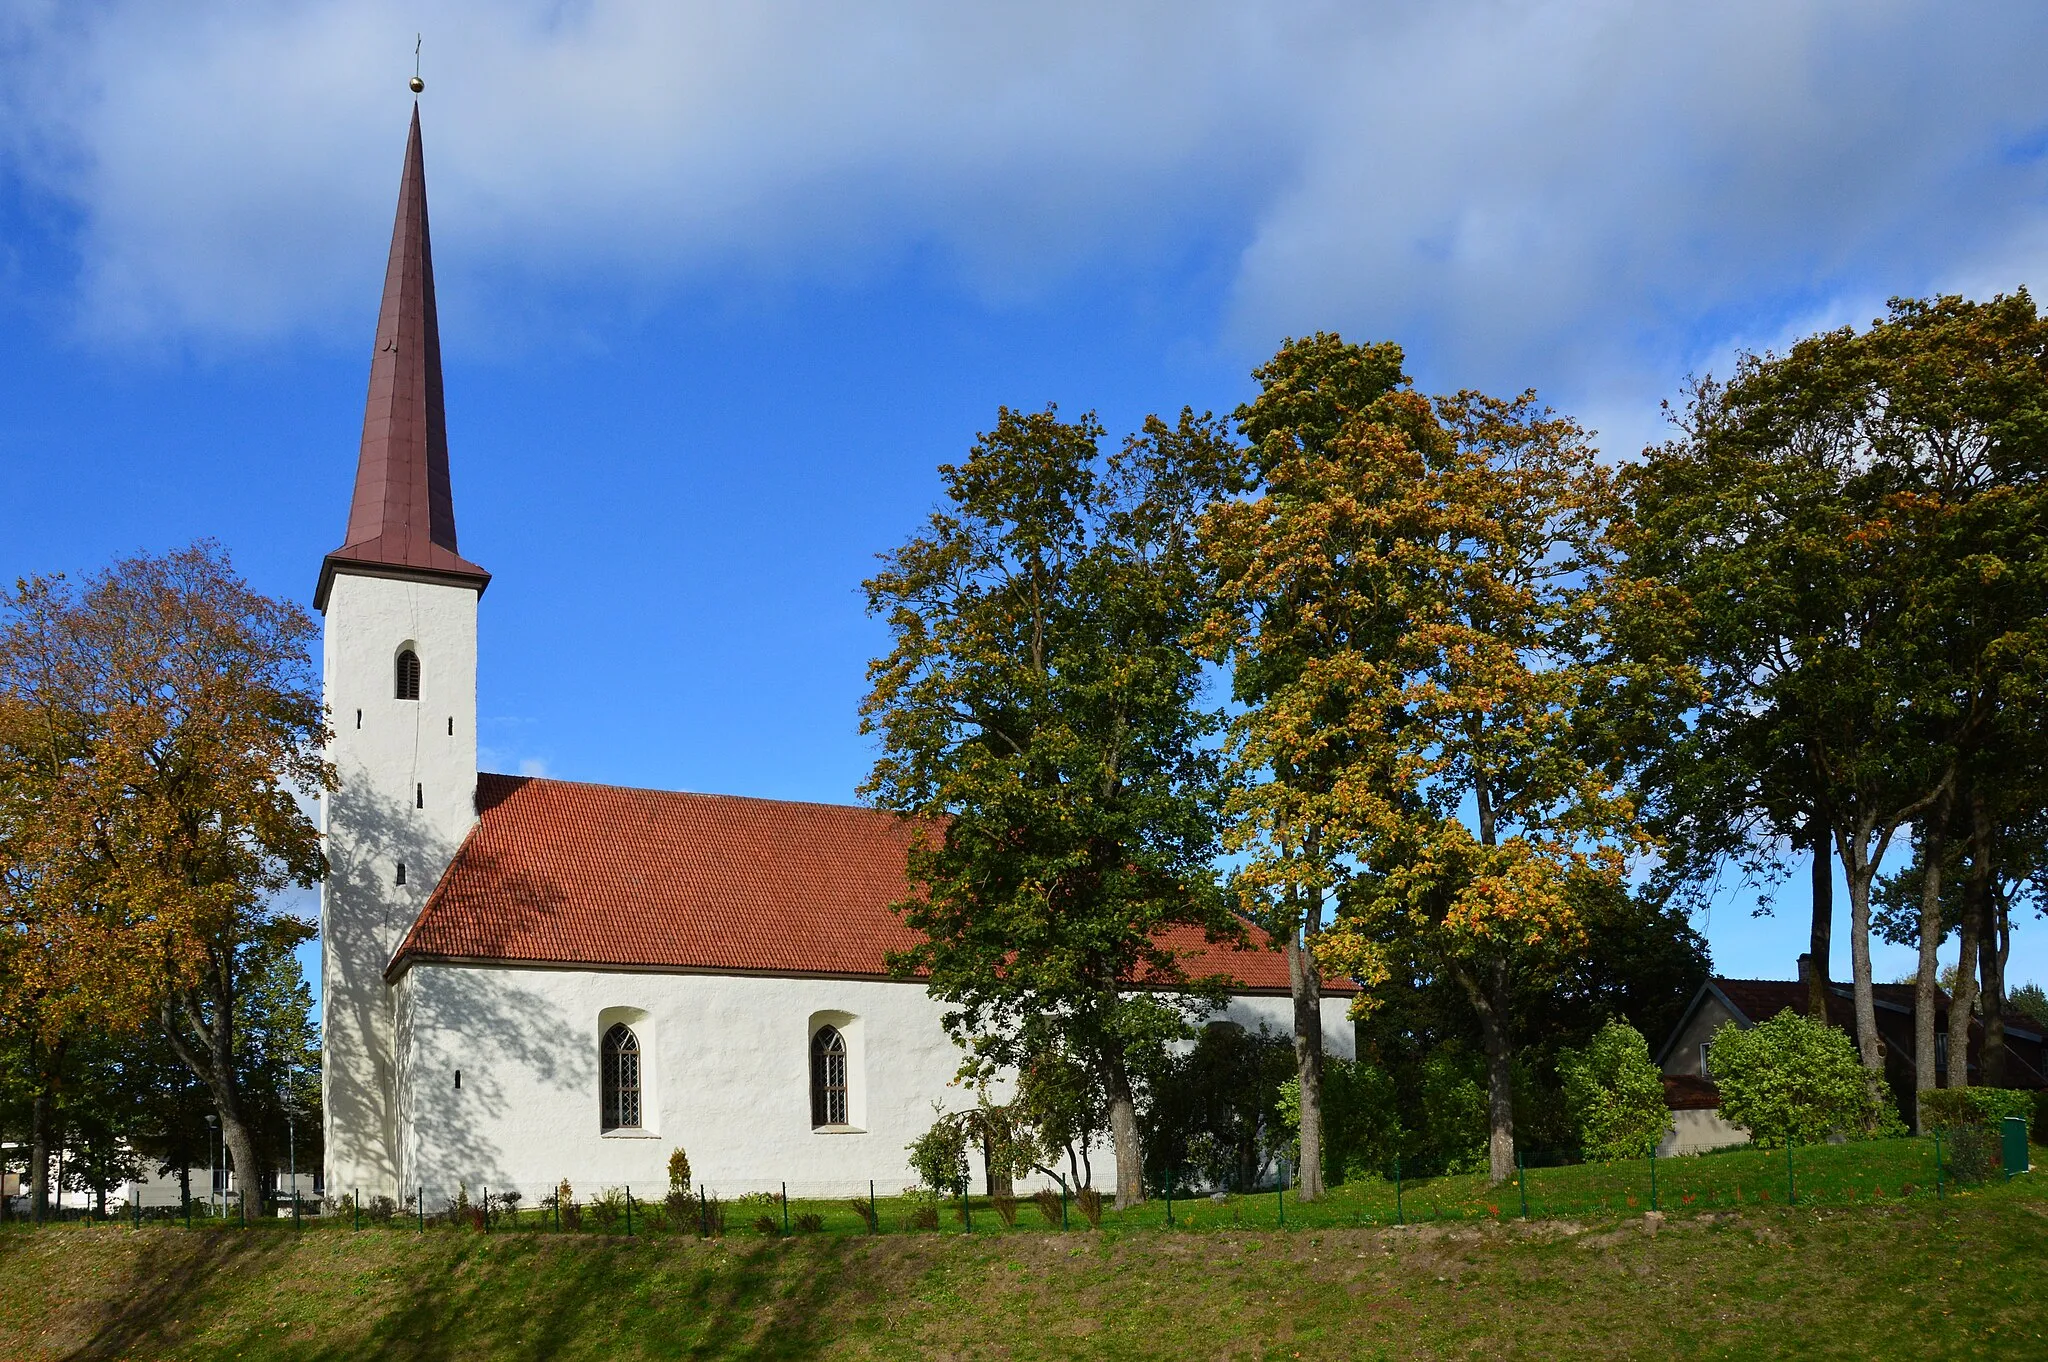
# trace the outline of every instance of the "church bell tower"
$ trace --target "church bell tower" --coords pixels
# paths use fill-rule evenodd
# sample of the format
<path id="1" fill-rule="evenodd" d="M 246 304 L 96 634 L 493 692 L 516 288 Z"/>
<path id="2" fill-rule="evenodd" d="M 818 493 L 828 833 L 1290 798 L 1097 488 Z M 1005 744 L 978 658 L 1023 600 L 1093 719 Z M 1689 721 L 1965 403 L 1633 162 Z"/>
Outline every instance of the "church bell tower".
<path id="1" fill-rule="evenodd" d="M 384 969 L 475 820 L 477 607 L 490 575 L 457 552 L 419 114 L 414 106 L 373 353 L 357 474 L 344 543 L 323 559 L 313 603 L 324 617 L 323 678 L 338 786 L 322 800 L 321 821 L 330 868 L 321 893 L 323 1081 L 327 1194 L 402 1197 L 396 1009 Z"/>

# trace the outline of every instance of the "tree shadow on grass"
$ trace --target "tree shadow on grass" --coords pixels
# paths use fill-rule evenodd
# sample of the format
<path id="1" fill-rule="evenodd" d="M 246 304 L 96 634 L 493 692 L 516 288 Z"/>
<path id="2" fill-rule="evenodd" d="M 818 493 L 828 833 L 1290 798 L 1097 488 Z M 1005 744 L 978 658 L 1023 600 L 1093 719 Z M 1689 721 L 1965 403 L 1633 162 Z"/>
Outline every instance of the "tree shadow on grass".
<path id="1" fill-rule="evenodd" d="M 177 1340 L 181 1323 L 205 1317 L 217 1295 L 238 1294 L 249 1273 L 259 1270 L 268 1235 L 208 1229 L 194 1234 L 181 1231 L 143 1231 L 152 1241 L 137 1246 L 123 1283 L 105 1296 L 79 1303 L 96 1317 L 93 1323 L 76 1330 L 86 1341 L 65 1356 L 82 1361 L 153 1356 Z"/>
<path id="2" fill-rule="evenodd" d="M 388 1358 L 396 1362 L 433 1362 L 477 1356 L 542 1359 L 580 1352 L 696 1358 L 792 1359 L 816 1355 L 843 1312 L 833 1309 L 846 1279 L 843 1247 L 831 1243 L 735 1245 L 691 1242 L 519 1239 L 508 1235 L 486 1242 L 481 1236 L 457 1249 L 443 1271 L 409 1278 L 404 1300 L 367 1330 L 312 1355 L 322 1359 Z"/>

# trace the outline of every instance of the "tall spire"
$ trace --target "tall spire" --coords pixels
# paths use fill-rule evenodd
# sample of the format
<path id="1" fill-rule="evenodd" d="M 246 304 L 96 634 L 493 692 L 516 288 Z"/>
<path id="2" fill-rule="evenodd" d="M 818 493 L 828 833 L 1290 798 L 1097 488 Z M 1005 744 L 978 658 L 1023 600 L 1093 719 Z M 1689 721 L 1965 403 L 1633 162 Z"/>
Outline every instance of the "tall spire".
<path id="1" fill-rule="evenodd" d="M 323 611 L 335 573 L 407 578 L 486 588 L 490 574 L 459 556 L 453 510 L 419 110 L 414 104 L 375 342 L 357 475 L 344 544 L 324 559 L 313 603 Z"/>

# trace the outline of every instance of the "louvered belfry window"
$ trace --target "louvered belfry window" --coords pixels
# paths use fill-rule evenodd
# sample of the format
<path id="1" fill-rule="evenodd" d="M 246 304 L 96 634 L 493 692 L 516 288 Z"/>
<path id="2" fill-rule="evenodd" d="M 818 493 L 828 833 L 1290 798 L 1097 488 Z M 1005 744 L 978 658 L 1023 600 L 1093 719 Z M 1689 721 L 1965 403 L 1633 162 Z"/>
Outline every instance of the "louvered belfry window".
<path id="1" fill-rule="evenodd" d="M 421 665 L 416 652 L 408 648 L 397 653 L 395 669 L 395 697 L 402 700 L 418 700 L 420 696 Z"/>
<path id="2" fill-rule="evenodd" d="M 844 1037 L 836 1028 L 828 1025 L 819 1029 L 811 1043 L 811 1084 L 814 1127 L 847 1125 L 847 1052 Z"/>
<path id="3" fill-rule="evenodd" d="M 602 1128 L 607 1131 L 617 1129 L 638 1129 L 641 1125 L 641 1055 L 637 1037 L 630 1027 L 622 1023 L 611 1026 L 603 1038 L 601 1058 L 601 1086 Z"/>

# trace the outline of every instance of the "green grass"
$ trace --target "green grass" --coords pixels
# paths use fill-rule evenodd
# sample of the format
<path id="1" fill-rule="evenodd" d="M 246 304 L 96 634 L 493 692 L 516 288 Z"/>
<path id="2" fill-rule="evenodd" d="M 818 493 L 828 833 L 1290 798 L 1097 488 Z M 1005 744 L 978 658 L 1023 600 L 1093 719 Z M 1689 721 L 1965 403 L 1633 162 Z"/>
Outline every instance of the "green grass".
<path id="1" fill-rule="evenodd" d="M 2048 1355 L 2048 1312 L 2035 1281 L 2048 1246 L 2048 1180 L 2032 1175 L 1945 1198 L 1872 1196 L 1821 1205 L 1744 1202 L 1740 1208 L 1678 1210 L 1659 1225 L 1622 1213 L 1525 1222 L 1488 1215 L 1394 1228 L 1335 1225 L 1280 1232 L 1199 1222 L 1200 1233 L 1142 1228 L 1159 1204 L 1104 1232 L 959 1233 L 764 1237 L 745 1231 L 711 1243 L 692 1236 L 380 1231 L 69 1226 L 0 1234 L 0 1358 L 570 1358 L 1262 1357 L 1489 1356 L 1919 1357 Z M 1611 1198 L 1595 1168 L 1556 1186 Z M 1721 1155 L 1736 1181 L 1749 1165 Z"/>

